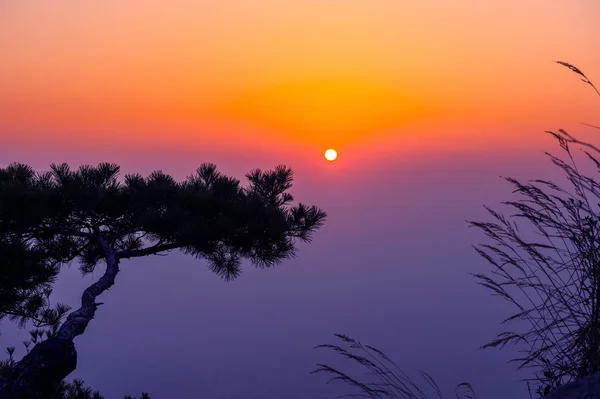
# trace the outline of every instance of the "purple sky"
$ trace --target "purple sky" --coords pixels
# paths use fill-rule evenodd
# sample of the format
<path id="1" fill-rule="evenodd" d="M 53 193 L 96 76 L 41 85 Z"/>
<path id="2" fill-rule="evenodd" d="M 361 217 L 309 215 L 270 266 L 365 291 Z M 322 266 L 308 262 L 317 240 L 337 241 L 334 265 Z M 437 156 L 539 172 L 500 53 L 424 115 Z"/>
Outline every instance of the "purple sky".
<path id="1" fill-rule="evenodd" d="M 335 183 L 310 168 L 298 169 L 293 194 L 302 202 L 322 206 L 330 216 L 312 244 L 302 246 L 298 257 L 270 270 L 255 270 L 249 266 L 238 280 L 228 284 L 209 272 L 203 262 L 175 253 L 168 256 L 124 261 L 114 288 L 101 296 L 102 306 L 84 334 L 76 340 L 80 362 L 72 377 L 80 377 L 110 399 L 147 390 L 153 398 L 322 398 L 348 392 L 342 383 L 325 385 L 326 376 L 308 375 L 318 362 L 335 362 L 331 353 L 311 347 L 334 340 L 332 334 L 340 332 L 382 349 L 413 377 L 419 367 L 432 375 L 450 398 L 456 384 L 470 380 L 480 398 L 528 398 L 525 383 L 515 381 L 526 376 L 505 363 L 516 353 L 510 349 L 480 351 L 476 349 L 505 329 L 499 323 L 512 309 L 477 285 L 467 273 L 491 270 L 470 246 L 485 239 L 481 232 L 468 228 L 465 220 L 486 218 L 482 205 L 498 206 L 500 201 L 513 198 L 510 186 L 498 176 L 505 175 L 526 178 L 549 178 L 557 173 L 541 152 L 558 148 L 550 138 L 539 133 L 540 149 L 447 153 L 443 158 L 423 150 L 403 159 L 390 158 L 346 170 L 346 178 Z M 98 275 L 82 278 L 75 266 L 65 271 L 56 287 L 55 299 L 75 306 L 82 291 Z M 181 154 L 178 164 L 163 164 L 158 160 L 137 166 L 143 173 L 157 165 L 179 177 L 189 174 L 206 154 Z M 37 156 L 13 155 L 37 165 L 47 165 L 53 161 L 78 163 L 82 158 L 94 162 L 107 154 L 85 154 L 50 153 Z M 228 173 L 242 175 L 251 166 L 252 158 L 231 160 L 224 155 L 212 159 Z M 21 342 L 27 334 L 4 322 L 0 344 L 17 346 L 22 356 Z M 127 165 L 130 154 L 123 153 L 108 160 Z"/>

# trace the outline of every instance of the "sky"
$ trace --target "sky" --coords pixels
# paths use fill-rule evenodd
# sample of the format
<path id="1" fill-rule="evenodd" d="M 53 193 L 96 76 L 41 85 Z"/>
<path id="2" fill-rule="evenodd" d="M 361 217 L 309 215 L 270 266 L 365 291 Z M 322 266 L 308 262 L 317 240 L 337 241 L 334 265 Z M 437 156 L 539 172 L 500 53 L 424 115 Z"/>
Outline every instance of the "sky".
<path id="1" fill-rule="evenodd" d="M 66 1 L 3 0 L 0 5 L 0 165 L 21 161 L 41 170 L 52 163 L 93 164 L 103 161 L 120 163 L 124 173 L 163 170 L 181 180 L 203 162 L 214 162 L 222 172 L 241 178 L 248 170 L 286 164 L 295 171 L 294 197 L 327 210 L 329 218 L 310 245 L 301 245 L 299 257 L 268 271 L 248 268 L 236 282 L 224 283 L 200 262 L 180 254 L 128 261 L 85 334 L 76 340 L 80 362 L 73 376 L 83 378 L 110 399 L 147 390 L 155 398 L 320 398 L 345 392 L 341 387 L 309 373 L 318 362 L 334 361 L 329 353 L 311 349 L 340 331 L 383 350 L 410 373 L 418 368 L 428 371 L 449 395 L 457 383 L 468 380 L 483 398 L 530 397 L 513 365 L 505 364 L 515 352 L 477 349 L 504 329 L 499 323 L 512 310 L 478 286 L 468 273 L 490 270 L 470 247 L 484 238 L 464 221 L 486 218 L 483 207 L 513 198 L 510 187 L 498 177 L 545 178 L 557 173 L 541 152 L 558 148 L 544 131 L 563 128 L 592 141 L 595 133 L 580 123 L 598 124 L 598 96 L 574 74 L 552 61 L 569 61 L 600 83 L 600 29 L 597 22 L 600 6 L 596 0 L 422 1 L 383 0 L 227 1 L 192 0 Z M 55 292 L 57 300 L 76 305 L 82 289 L 99 276 L 81 277 L 75 268 L 64 270 Z M 16 345 L 25 333 L 3 323 L 0 345 Z M 339 159 L 328 163 L 322 156 L 326 148 L 338 149 Z"/>

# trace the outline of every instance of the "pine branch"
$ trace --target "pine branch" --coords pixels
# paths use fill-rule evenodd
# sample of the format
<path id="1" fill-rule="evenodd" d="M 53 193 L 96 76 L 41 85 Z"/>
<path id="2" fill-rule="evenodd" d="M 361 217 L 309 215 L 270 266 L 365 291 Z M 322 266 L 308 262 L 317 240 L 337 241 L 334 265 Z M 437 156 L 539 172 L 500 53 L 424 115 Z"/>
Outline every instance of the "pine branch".
<path id="1" fill-rule="evenodd" d="M 161 252 L 169 251 L 174 249 L 181 248 L 182 244 L 174 243 L 165 244 L 159 243 L 149 247 L 133 250 L 124 250 L 116 252 L 115 254 L 118 259 L 128 259 L 138 257 L 142 257 L 146 256 L 159 254 Z"/>

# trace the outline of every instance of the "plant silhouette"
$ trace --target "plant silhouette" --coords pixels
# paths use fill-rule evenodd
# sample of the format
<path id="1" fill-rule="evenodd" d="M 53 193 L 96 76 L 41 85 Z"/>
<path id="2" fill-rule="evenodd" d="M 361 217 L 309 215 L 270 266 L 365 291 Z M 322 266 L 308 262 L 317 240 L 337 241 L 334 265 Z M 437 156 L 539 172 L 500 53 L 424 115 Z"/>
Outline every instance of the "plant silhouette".
<path id="1" fill-rule="evenodd" d="M 525 322 L 529 329 L 521 332 L 509 331 L 500 334 L 482 348 L 496 347 L 501 348 L 508 344 L 520 344 L 523 356 L 514 359 L 519 368 L 534 368 L 538 394 L 546 395 L 565 383 L 600 371 L 600 209 L 598 203 L 600 199 L 600 183 L 578 168 L 571 146 L 576 145 L 583 147 L 582 154 L 599 170 L 600 163 L 590 151 L 600 152 L 594 145 L 580 141 L 560 128 L 557 132 L 547 132 L 557 139 L 566 159 L 546 153 L 567 179 L 564 187 L 553 181 L 537 180 L 523 183 L 513 178 L 506 178 L 520 199 L 504 202 L 512 214 L 508 217 L 497 211 L 487 208 L 493 222 L 470 222 L 471 226 L 479 228 L 492 242 L 476 246 L 476 251 L 493 266 L 493 272 L 473 274 L 479 284 L 510 303 L 517 311 L 502 323 L 519 320 Z M 570 64 L 558 61 L 560 65 L 567 67 L 578 75 L 600 95 L 597 89 L 582 71 Z"/>
<path id="2" fill-rule="evenodd" d="M 46 339 L 36 343 L 23 359 L 11 366 L 0 382 L 0 396 L 4 399 L 45 398 L 76 366 L 77 355 L 73 340 L 84 332 L 100 306 L 96 299 L 113 285 L 122 260 L 166 253 L 176 250 L 205 260 L 212 272 L 229 281 L 239 275 L 244 258 L 260 268 L 273 266 L 295 255 L 297 240 L 310 241 L 313 234 L 324 222 L 327 213 L 316 207 L 300 204 L 292 206 L 293 196 L 287 191 L 292 187 L 293 175 L 291 169 L 280 166 L 271 171 L 253 170 L 246 175 L 247 184 L 243 187 L 238 180 L 221 174 L 213 164 L 204 164 L 191 176 L 181 183 L 159 170 L 144 178 L 140 174 L 126 175 L 122 183 L 118 179 L 120 168 L 116 164 L 102 163 L 96 167 L 84 166 L 72 171 L 67 164 L 53 165 L 48 173 L 37 173 L 28 165 L 14 164 L 0 170 L 0 246 L 3 268 L 12 269 L 28 264 L 21 276 L 15 271 L 10 279 L 4 279 L 1 291 L 10 300 L 0 308 L 1 316 L 8 316 L 22 325 L 30 319 L 39 326 L 47 326 Z M 82 274 L 92 273 L 103 263 L 104 271 L 101 277 L 82 293 L 80 308 L 70 312 L 62 324 L 61 320 L 70 310 L 60 303 L 53 308 L 48 303 L 53 281 L 62 266 L 78 260 Z M 34 281 L 21 281 L 32 276 Z"/>

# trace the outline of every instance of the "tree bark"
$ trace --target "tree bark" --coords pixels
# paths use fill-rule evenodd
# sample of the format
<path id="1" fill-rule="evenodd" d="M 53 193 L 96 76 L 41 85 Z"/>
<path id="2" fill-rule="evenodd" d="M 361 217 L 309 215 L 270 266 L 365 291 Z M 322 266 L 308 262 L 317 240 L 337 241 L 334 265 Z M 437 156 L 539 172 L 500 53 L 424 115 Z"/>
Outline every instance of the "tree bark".
<path id="1" fill-rule="evenodd" d="M 60 381 L 67 377 L 77 366 L 77 355 L 73 341 L 65 341 L 54 337 L 37 344 L 23 359 L 14 366 L 10 372 L 0 383 L 0 399 L 48 399 L 48 392 L 53 392 Z"/>
<path id="2" fill-rule="evenodd" d="M 31 351 L 20 361 L 15 364 L 10 372 L 0 383 L 0 399 L 38 399 L 47 398 L 47 393 L 53 391 L 55 387 L 75 369 L 77 364 L 77 354 L 74 343 L 74 338 L 84 333 L 85 329 L 94 316 L 99 305 L 94 301 L 97 297 L 112 286 L 119 271 L 119 259 L 100 234 L 96 234 L 95 238 L 105 251 L 106 270 L 102 277 L 84 291 L 81 301 L 81 307 L 71 313 L 60 327 L 55 336 L 35 345 Z"/>

